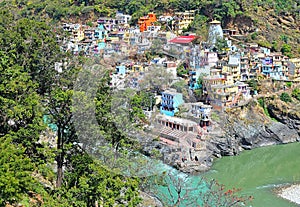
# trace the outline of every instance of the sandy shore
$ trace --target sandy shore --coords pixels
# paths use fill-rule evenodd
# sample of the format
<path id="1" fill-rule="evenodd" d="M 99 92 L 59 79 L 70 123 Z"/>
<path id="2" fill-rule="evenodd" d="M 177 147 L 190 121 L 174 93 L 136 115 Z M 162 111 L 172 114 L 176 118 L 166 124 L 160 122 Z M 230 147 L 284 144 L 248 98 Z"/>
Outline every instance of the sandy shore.
<path id="1" fill-rule="evenodd" d="M 290 185 L 292 186 L 285 187 L 279 190 L 278 195 L 283 198 L 300 205 L 300 184 L 295 184 L 297 185 Z"/>

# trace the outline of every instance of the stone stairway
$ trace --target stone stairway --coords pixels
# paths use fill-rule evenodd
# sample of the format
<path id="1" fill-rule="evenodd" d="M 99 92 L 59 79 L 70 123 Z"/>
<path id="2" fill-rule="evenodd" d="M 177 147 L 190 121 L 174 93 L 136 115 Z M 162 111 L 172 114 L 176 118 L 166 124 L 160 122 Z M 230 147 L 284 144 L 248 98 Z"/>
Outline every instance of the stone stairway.
<path id="1" fill-rule="evenodd" d="M 170 139 L 178 141 L 183 138 L 186 134 L 187 133 L 177 130 L 167 127 L 162 127 L 159 131 L 159 132 L 163 137 L 170 138 Z"/>

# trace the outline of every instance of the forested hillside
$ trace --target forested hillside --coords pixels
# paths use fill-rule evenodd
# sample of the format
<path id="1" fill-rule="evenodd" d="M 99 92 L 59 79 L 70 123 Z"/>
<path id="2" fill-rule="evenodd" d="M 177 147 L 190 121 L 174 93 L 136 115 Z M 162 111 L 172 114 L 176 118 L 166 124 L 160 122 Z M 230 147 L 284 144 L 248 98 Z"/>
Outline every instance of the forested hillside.
<path id="1" fill-rule="evenodd" d="M 78 143 L 78 138 L 72 122 L 72 113 L 71 98 L 74 93 L 73 86 L 77 74 L 82 68 L 83 57 L 74 58 L 66 53 L 62 54 L 56 41 L 56 34 L 51 27 L 44 22 L 37 21 L 33 18 L 28 18 L 15 15 L 9 10 L 2 7 L 0 11 L 0 55 L 0 165 L 0 206 L 99 206 L 137 206 L 140 200 L 138 191 L 139 187 L 139 180 L 132 177 L 126 177 L 114 170 L 109 169 L 100 162 L 86 153 Z M 109 79 L 103 78 L 103 88 L 99 88 L 97 103 L 103 105 L 110 95 L 109 86 Z M 111 145 L 122 148 L 121 139 L 117 130 L 107 127 L 104 135 L 115 141 Z M 54 70 L 55 63 L 64 60 L 68 65 L 61 74 Z M 57 138 L 47 127 L 45 117 L 51 123 L 56 125 Z M 107 109 L 102 109 L 101 119 L 109 115 Z M 114 133 L 109 133 L 108 130 L 114 130 Z M 126 143 L 125 136 L 122 143 Z"/>

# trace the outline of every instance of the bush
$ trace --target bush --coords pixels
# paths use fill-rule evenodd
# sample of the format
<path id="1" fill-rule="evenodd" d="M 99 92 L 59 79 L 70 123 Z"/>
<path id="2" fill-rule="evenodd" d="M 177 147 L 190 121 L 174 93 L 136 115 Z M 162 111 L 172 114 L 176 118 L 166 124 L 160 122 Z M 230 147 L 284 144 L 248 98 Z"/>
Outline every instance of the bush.
<path id="1" fill-rule="evenodd" d="M 292 50 L 290 45 L 288 44 L 283 44 L 281 50 L 281 52 L 285 55 L 289 57 L 291 57 L 291 50 Z"/>
<path id="2" fill-rule="evenodd" d="M 267 41 L 258 41 L 258 45 L 264 47 L 268 48 L 272 48 L 272 44 Z"/>
<path id="3" fill-rule="evenodd" d="M 258 35 L 257 32 L 255 32 L 251 34 L 251 38 L 252 40 L 256 40 Z"/>
<path id="4" fill-rule="evenodd" d="M 184 80 L 180 80 L 182 81 L 179 81 L 173 84 L 171 87 L 172 88 L 176 89 L 177 92 L 182 93 L 184 88 L 187 88 L 187 85 L 185 81 Z"/>
<path id="5" fill-rule="evenodd" d="M 286 94 L 285 92 L 280 95 L 280 100 L 281 100 L 285 102 L 292 102 L 291 96 L 287 93 Z"/>
<path id="6" fill-rule="evenodd" d="M 289 88 L 291 88 L 292 84 L 292 82 L 286 82 L 286 86 Z"/>
<path id="7" fill-rule="evenodd" d="M 93 22 L 89 21 L 87 23 L 88 26 L 93 27 Z"/>
<path id="8" fill-rule="evenodd" d="M 188 69 L 187 71 L 183 65 L 179 65 L 181 66 L 178 66 L 176 70 L 177 70 L 177 75 L 181 77 L 183 77 L 187 75 L 188 75 Z"/>
<path id="9" fill-rule="evenodd" d="M 264 99 L 263 98 L 259 98 L 258 101 L 259 105 L 263 108 L 265 107 L 264 103 Z"/>
<path id="10" fill-rule="evenodd" d="M 295 88 L 292 92 L 292 97 L 296 98 L 299 102 L 300 100 L 300 89 L 299 88 Z"/>
<path id="11" fill-rule="evenodd" d="M 247 81 L 247 83 L 249 86 L 250 87 L 254 90 L 256 90 L 257 92 L 258 88 L 258 81 L 253 79 L 251 79 Z"/>

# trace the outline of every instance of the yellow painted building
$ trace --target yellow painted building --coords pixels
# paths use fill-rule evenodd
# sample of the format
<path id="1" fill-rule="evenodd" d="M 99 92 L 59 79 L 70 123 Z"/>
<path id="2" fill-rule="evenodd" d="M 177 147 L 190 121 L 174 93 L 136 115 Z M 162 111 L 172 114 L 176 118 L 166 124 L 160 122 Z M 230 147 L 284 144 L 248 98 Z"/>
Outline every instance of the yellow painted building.
<path id="1" fill-rule="evenodd" d="M 178 18 L 174 21 L 173 26 L 175 27 L 175 31 L 179 34 L 181 34 L 183 29 L 187 29 L 189 25 L 193 22 L 195 14 L 194 10 L 189 10 L 191 11 L 180 12 L 176 12 L 175 15 Z"/>
<path id="2" fill-rule="evenodd" d="M 132 71 L 135 72 L 143 72 L 144 70 L 143 66 L 141 65 L 133 65 L 132 67 Z"/>
<path id="3" fill-rule="evenodd" d="M 80 42 L 80 41 L 84 40 L 85 36 L 84 37 L 84 32 L 82 28 L 82 26 L 81 26 L 77 28 L 72 31 L 72 33 L 73 37 L 76 42 Z"/>

